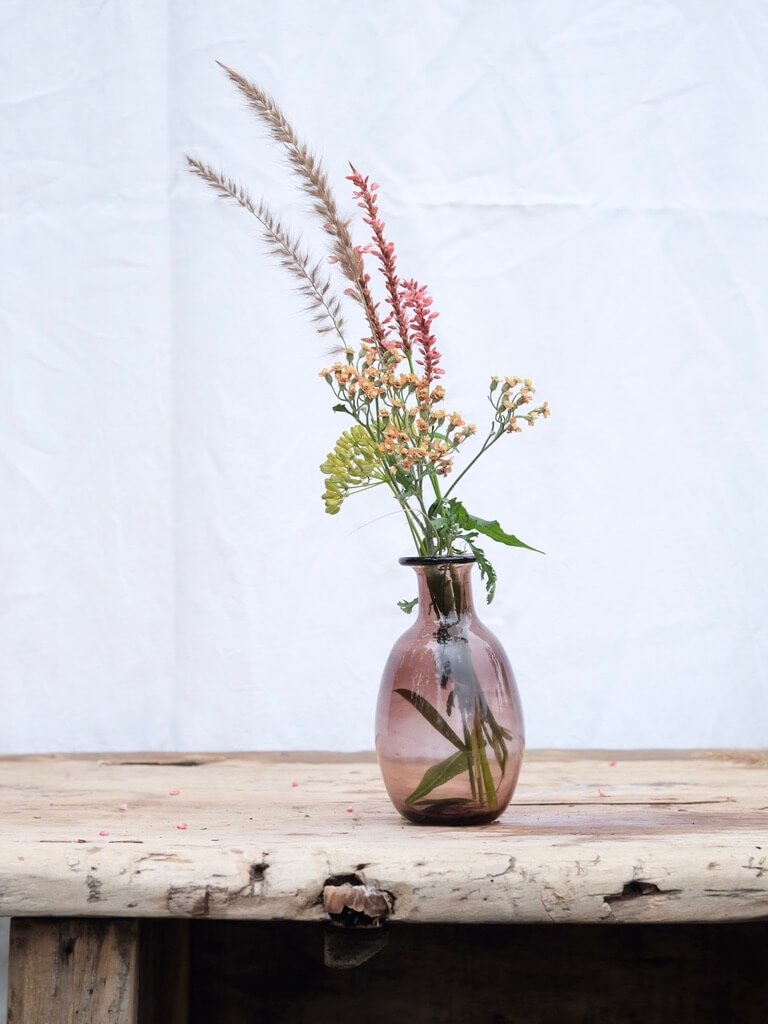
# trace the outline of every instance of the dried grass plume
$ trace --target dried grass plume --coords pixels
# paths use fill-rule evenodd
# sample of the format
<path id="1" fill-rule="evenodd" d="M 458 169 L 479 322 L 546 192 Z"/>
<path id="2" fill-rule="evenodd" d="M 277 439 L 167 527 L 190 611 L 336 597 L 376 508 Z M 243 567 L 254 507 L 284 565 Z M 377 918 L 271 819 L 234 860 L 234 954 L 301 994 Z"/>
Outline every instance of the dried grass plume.
<path id="1" fill-rule="evenodd" d="M 299 240 L 280 224 L 264 201 L 255 202 L 243 186 L 220 173 L 208 164 L 187 155 L 187 160 L 190 170 L 215 190 L 220 197 L 232 199 L 254 216 L 260 223 L 266 240 L 272 254 L 278 257 L 280 262 L 299 282 L 298 289 L 308 302 L 308 307 L 316 312 L 313 321 L 319 333 L 336 332 L 342 344 L 346 346 L 341 302 L 332 292 L 331 282 L 323 271 L 323 261 L 313 261 L 307 252 L 301 248 Z"/>
<path id="2" fill-rule="evenodd" d="M 301 181 L 303 190 L 313 199 L 312 207 L 322 220 L 324 229 L 333 239 L 332 247 L 333 253 L 346 277 L 357 287 L 360 270 L 359 263 L 351 237 L 348 220 L 340 216 L 327 174 L 321 162 L 298 136 L 278 105 L 272 97 L 258 86 L 223 63 L 216 61 L 243 95 L 251 108 L 267 127 L 274 140 L 281 144 L 285 149 L 290 165 Z"/>

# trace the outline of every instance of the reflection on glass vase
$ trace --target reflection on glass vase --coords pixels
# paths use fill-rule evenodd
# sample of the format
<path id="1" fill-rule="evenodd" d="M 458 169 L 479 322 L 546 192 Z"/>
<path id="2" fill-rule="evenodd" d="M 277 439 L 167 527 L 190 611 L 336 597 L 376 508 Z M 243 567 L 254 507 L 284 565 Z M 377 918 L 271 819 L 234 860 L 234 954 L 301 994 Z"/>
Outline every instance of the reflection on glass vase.
<path id="1" fill-rule="evenodd" d="M 376 721 L 376 748 L 383 779 L 394 806 L 406 819 L 423 824 L 470 825 L 490 823 L 506 809 L 516 786 L 524 749 L 524 729 L 522 711 L 513 672 L 503 649 L 496 637 L 478 620 L 473 603 L 470 578 L 475 559 L 467 556 L 444 557 L 402 557 L 400 564 L 414 567 L 419 581 L 418 621 L 397 640 L 385 667 L 379 693 Z"/>

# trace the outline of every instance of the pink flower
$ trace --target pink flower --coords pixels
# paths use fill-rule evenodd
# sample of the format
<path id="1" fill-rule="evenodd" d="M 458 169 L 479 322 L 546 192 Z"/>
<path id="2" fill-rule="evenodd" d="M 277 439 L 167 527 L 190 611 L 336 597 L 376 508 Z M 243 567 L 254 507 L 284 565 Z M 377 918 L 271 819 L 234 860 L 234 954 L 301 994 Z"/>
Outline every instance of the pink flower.
<path id="1" fill-rule="evenodd" d="M 430 310 L 433 301 L 427 292 L 426 286 L 421 286 L 415 280 L 401 283 L 401 295 L 404 306 L 411 311 L 411 334 L 415 344 L 421 350 L 421 358 L 416 361 L 423 367 L 427 383 L 431 384 L 434 379 L 444 374 L 444 370 L 439 365 L 441 358 L 435 337 L 431 332 L 431 325 L 439 314 Z"/>
<path id="2" fill-rule="evenodd" d="M 362 219 L 372 230 L 373 244 L 355 248 L 358 253 L 375 254 L 379 260 L 381 273 L 384 277 L 387 293 L 387 301 L 392 311 L 383 322 L 382 327 L 383 339 L 389 342 L 386 347 L 393 348 L 392 342 L 387 338 L 390 327 L 394 324 L 399 339 L 396 344 L 406 353 L 410 352 L 412 347 L 407 316 L 400 296 L 400 281 L 397 274 L 395 248 L 393 243 L 386 240 L 384 234 L 384 222 L 380 219 L 375 194 L 379 187 L 377 183 L 369 183 L 368 179 L 353 169 L 353 174 L 347 177 L 356 187 L 353 197 L 359 200 L 358 204 L 368 215 Z"/>

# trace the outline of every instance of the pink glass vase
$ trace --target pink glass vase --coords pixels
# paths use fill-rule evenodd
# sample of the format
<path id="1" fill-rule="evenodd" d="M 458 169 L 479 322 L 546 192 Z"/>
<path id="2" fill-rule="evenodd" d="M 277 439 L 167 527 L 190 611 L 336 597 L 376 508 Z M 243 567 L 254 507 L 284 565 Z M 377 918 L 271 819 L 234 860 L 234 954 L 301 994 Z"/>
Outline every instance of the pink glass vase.
<path id="1" fill-rule="evenodd" d="M 397 641 L 386 663 L 380 688 L 376 719 L 376 748 L 383 779 L 393 805 L 406 818 L 419 824 L 474 825 L 492 822 L 507 808 L 516 786 L 524 749 L 524 727 L 520 700 L 511 666 L 498 639 L 478 620 L 473 603 L 470 577 L 475 558 L 464 557 L 402 558 L 399 563 L 415 568 L 419 582 L 418 620 Z"/>

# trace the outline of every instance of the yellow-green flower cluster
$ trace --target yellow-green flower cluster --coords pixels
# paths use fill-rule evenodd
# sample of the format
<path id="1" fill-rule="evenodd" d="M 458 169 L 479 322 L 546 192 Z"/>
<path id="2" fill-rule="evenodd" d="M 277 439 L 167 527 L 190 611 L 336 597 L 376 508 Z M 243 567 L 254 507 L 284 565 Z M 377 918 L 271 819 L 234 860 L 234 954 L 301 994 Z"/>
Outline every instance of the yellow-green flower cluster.
<path id="1" fill-rule="evenodd" d="M 320 468 L 327 477 L 323 496 L 326 512 L 333 514 L 338 513 L 345 498 L 356 489 L 364 489 L 383 479 L 376 471 L 380 458 L 375 443 L 366 429 L 360 425 L 355 425 L 339 437 L 334 448 Z"/>

